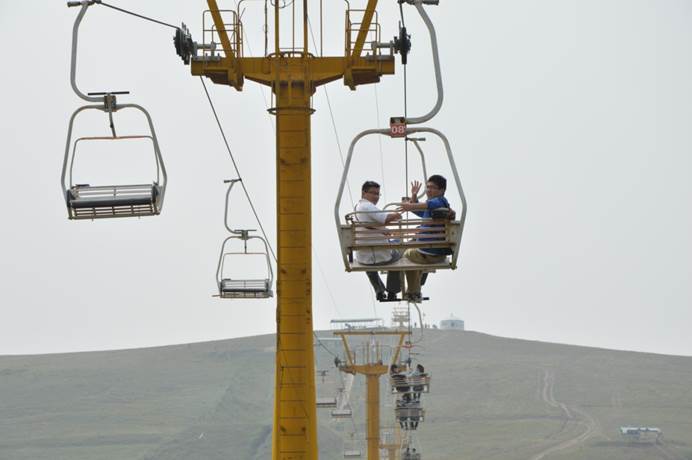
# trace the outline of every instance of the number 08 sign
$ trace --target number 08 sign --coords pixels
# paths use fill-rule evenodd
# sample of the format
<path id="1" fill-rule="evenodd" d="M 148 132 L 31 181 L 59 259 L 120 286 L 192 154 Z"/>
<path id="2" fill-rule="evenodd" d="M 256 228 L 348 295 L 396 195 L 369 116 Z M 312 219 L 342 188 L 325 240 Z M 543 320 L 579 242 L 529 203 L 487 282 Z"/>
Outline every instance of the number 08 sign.
<path id="1" fill-rule="evenodd" d="M 406 137 L 407 133 L 406 121 L 404 117 L 391 117 L 390 120 L 390 137 L 397 138 Z"/>

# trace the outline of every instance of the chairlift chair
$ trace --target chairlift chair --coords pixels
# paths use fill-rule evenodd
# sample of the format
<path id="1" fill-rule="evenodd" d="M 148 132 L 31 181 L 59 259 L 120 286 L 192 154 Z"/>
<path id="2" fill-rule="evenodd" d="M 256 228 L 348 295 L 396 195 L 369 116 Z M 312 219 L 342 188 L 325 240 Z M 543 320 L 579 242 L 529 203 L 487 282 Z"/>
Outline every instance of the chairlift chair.
<path id="1" fill-rule="evenodd" d="M 344 458 L 362 458 L 363 454 L 360 442 L 355 438 L 355 433 L 351 433 L 349 441 L 345 442 L 344 449 Z"/>
<path id="2" fill-rule="evenodd" d="M 356 144 L 363 138 L 369 135 L 380 135 L 393 137 L 390 130 L 382 129 L 367 130 L 359 134 L 351 143 L 342 176 L 334 209 L 335 224 L 339 238 L 343 261 L 346 271 L 406 271 L 411 270 L 432 271 L 442 269 L 456 269 L 467 208 L 466 200 L 448 139 L 444 134 L 433 128 L 420 127 L 408 129 L 408 134 L 427 133 L 437 136 L 443 143 L 446 154 L 459 195 L 459 209 L 455 220 L 451 220 L 443 215 L 433 215 L 432 219 L 406 218 L 373 228 L 372 222 L 359 222 L 358 212 L 349 212 L 342 220 L 340 208 Z M 443 262 L 428 264 L 416 264 L 403 257 L 393 263 L 374 266 L 359 263 L 354 256 L 356 250 L 395 250 L 402 252 L 412 248 L 420 249 L 435 248 L 446 249 L 450 254 Z M 384 209 L 399 205 L 399 203 L 389 203 Z M 422 156 L 422 150 L 416 140 L 415 144 Z"/>
<path id="3" fill-rule="evenodd" d="M 333 397 L 317 397 L 316 400 L 316 404 L 317 408 L 336 408 L 337 406 L 337 398 Z"/>
<path id="4" fill-rule="evenodd" d="M 405 451 L 401 453 L 401 460 L 421 460 L 421 454 L 418 452 L 413 452 L 409 451 L 407 452 Z"/>
<path id="5" fill-rule="evenodd" d="M 253 299 L 273 297 L 273 270 L 269 253 L 269 247 L 267 241 L 262 237 L 249 234 L 255 230 L 243 229 L 232 229 L 229 223 L 229 197 L 235 183 L 240 181 L 236 179 L 224 182 L 230 184 L 226 196 L 224 220 L 225 227 L 232 234 L 222 242 L 216 275 L 219 297 L 225 299 Z M 261 256 L 266 262 L 266 276 L 262 278 L 233 278 L 224 274 L 224 268 L 228 259 L 247 257 Z M 262 251 L 248 251 L 248 242 L 253 240 L 261 242 Z M 242 251 L 231 251 L 228 247 L 234 241 L 242 241 Z"/>
<path id="6" fill-rule="evenodd" d="M 102 92 L 85 94 L 78 89 L 76 82 L 76 64 L 79 26 L 88 8 L 96 2 L 68 2 L 68 6 L 81 6 L 73 27 L 70 76 L 72 88 L 78 97 L 93 104 L 81 106 L 73 112 L 69 122 L 61 178 L 61 185 L 68 212 L 68 217 L 75 220 L 127 217 L 138 217 L 156 215 L 160 214 L 163 204 L 167 181 L 167 175 L 153 123 L 150 115 L 142 106 L 135 104 L 118 104 L 115 96 L 130 92 Z M 117 142 L 126 139 L 149 139 L 152 145 L 156 174 L 151 183 L 141 184 L 126 183 L 97 185 L 85 183 L 75 184 L 73 180 L 73 170 L 78 147 L 82 142 L 96 141 Z M 108 114 L 112 136 L 102 136 L 81 137 L 73 141 L 73 129 L 77 115 L 85 111 L 95 110 Z M 121 136 L 117 135 L 114 122 L 114 113 L 128 109 L 133 109 L 142 113 L 147 118 L 149 133 L 142 135 L 131 135 Z"/>
<path id="7" fill-rule="evenodd" d="M 399 405 L 395 408 L 395 415 L 397 420 L 403 423 L 402 429 L 407 430 L 416 429 L 411 427 L 410 423 L 415 423 L 416 427 L 420 423 L 424 422 L 425 414 L 425 410 L 418 404 L 407 403 Z"/>
<path id="8" fill-rule="evenodd" d="M 352 410 L 349 408 L 345 408 L 343 409 L 335 409 L 331 411 L 331 417 L 335 419 L 343 419 L 352 418 Z"/>
<path id="9" fill-rule="evenodd" d="M 345 449 L 344 452 L 344 458 L 362 458 L 362 450 L 356 449 Z"/>
<path id="10" fill-rule="evenodd" d="M 75 220 L 126 217 L 137 217 L 157 215 L 161 212 L 167 180 L 166 171 L 151 117 L 143 107 L 135 104 L 124 104 L 110 110 L 105 103 L 104 106 L 96 105 L 82 106 L 75 111 L 70 119 L 61 179 L 63 192 L 68 210 L 68 217 Z M 79 146 L 85 142 L 115 142 L 133 139 L 147 139 L 152 143 L 155 169 L 155 177 L 150 184 L 139 184 L 125 183 L 109 185 L 74 184 L 73 172 Z M 149 126 L 149 135 L 117 135 L 114 129 L 112 136 L 94 136 L 80 137 L 72 141 L 74 123 L 77 115 L 86 110 L 97 110 L 107 112 L 111 118 L 114 111 L 133 108 L 141 112 L 146 116 Z"/>
<path id="11" fill-rule="evenodd" d="M 407 394 L 430 393 L 430 385 L 431 377 L 429 374 L 423 375 L 408 375 L 400 374 L 395 377 L 390 377 L 391 394 Z"/>

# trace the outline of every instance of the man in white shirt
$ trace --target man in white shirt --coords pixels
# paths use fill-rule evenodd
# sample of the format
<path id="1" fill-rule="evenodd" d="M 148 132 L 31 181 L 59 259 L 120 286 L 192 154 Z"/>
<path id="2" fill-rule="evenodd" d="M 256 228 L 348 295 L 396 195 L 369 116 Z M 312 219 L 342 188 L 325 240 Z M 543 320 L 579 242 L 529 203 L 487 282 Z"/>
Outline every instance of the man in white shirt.
<path id="1" fill-rule="evenodd" d="M 401 214 L 397 212 L 386 213 L 376 206 L 380 197 L 380 185 L 373 181 L 366 181 L 363 185 L 361 199 L 355 207 L 355 216 L 357 221 L 361 223 L 373 223 L 373 228 L 368 227 L 373 234 L 382 236 L 381 240 L 377 239 L 370 240 L 376 244 L 385 244 L 389 241 L 384 232 L 383 226 L 401 218 Z M 377 270 L 366 272 L 378 300 L 382 301 L 388 298 L 392 300 L 396 298 L 397 294 L 401 289 L 400 272 L 389 272 L 387 278 L 387 286 L 385 287 Z M 393 263 L 401 257 L 401 253 L 395 249 L 372 249 L 355 250 L 355 257 L 358 262 L 364 265 L 378 266 Z"/>

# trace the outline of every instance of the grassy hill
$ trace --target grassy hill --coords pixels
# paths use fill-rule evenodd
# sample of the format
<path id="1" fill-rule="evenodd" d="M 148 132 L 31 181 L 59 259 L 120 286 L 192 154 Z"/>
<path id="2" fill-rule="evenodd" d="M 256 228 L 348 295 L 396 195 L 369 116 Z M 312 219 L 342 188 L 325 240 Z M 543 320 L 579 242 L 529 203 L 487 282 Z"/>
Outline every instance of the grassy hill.
<path id="1" fill-rule="evenodd" d="M 417 439 L 425 460 L 520 460 L 565 459 L 611 460 L 692 459 L 692 358 L 615 351 L 499 338 L 482 334 L 426 330 L 417 357 L 433 375 L 432 393 L 423 397 L 428 416 L 418 431 Z M 260 336 L 223 341 L 131 350 L 32 356 L 0 356 L 0 460 L 171 460 L 270 459 L 273 387 L 273 336 Z M 354 429 L 350 421 L 330 421 L 328 411 L 320 412 L 320 450 L 322 459 L 342 459 L 342 438 Z M 622 425 L 650 425 L 662 428 L 666 436 L 663 445 L 627 443 L 619 437 L 618 427 Z M 359 379 L 354 387 L 353 405 L 358 429 L 362 433 L 362 383 Z M 332 370 L 323 383 L 318 379 L 319 395 L 333 394 L 335 374 Z M 324 348 L 316 348 L 319 368 L 328 368 L 332 358 Z M 392 419 L 391 401 L 387 401 L 382 418 Z"/>

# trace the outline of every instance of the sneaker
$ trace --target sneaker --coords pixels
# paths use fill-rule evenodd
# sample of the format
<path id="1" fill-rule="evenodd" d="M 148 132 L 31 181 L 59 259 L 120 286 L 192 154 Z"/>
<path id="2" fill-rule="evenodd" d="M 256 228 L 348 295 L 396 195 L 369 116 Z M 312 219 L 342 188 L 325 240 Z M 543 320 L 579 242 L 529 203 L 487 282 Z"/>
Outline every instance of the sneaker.
<path id="1" fill-rule="evenodd" d="M 376 293 L 376 298 L 378 301 L 382 301 L 386 300 L 387 296 L 385 292 L 383 291 L 381 291 Z"/>
<path id="2" fill-rule="evenodd" d="M 400 299 L 397 297 L 397 293 L 393 292 L 388 292 L 387 295 L 387 300 L 390 301 L 396 301 Z"/>

